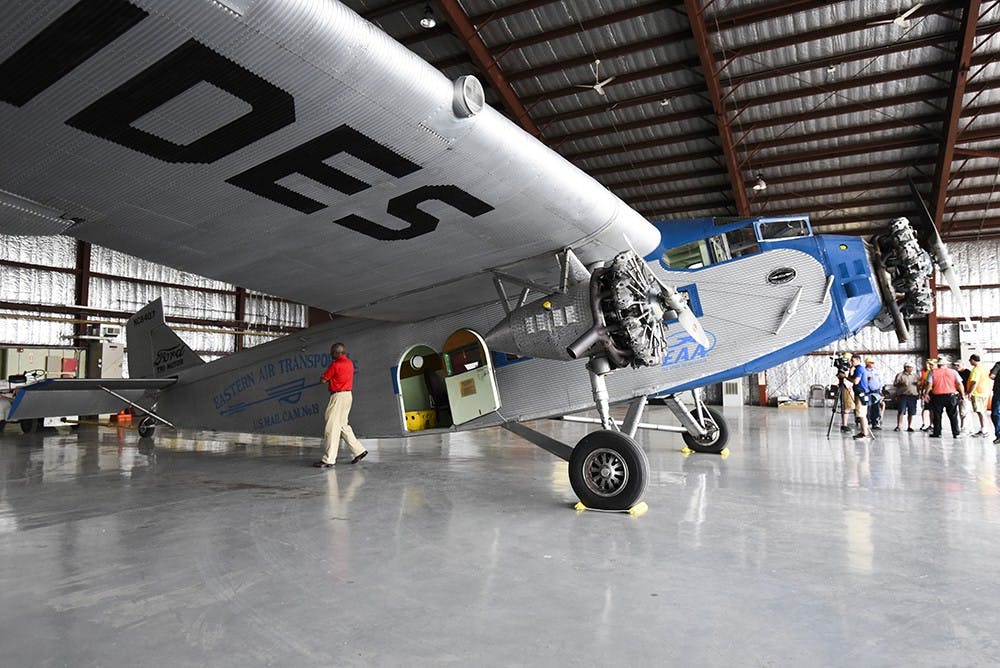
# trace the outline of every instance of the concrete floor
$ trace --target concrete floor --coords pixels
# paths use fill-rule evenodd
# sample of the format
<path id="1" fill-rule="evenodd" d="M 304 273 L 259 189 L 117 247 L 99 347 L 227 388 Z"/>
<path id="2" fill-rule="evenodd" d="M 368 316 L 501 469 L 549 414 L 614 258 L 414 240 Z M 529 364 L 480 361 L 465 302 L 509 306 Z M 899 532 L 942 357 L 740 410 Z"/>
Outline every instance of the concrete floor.
<path id="1" fill-rule="evenodd" d="M 999 662 L 1000 499 L 997 486 L 997 448 L 986 438 L 935 439 L 916 433 L 883 432 L 875 442 L 859 443 L 836 432 L 826 440 L 826 409 L 747 409 L 726 411 L 733 431 L 731 456 L 681 455 L 679 437 L 663 432 L 641 434 L 653 471 L 642 517 L 575 511 L 564 463 L 502 430 L 367 442 L 371 455 L 360 465 L 314 470 L 319 441 L 217 433 L 158 433 L 154 450 L 129 431 L 87 428 L 78 433 L 21 436 L 9 425 L 0 440 L 0 663 L 4 666 L 510 666 L 514 665 L 809 666 L 995 665 Z M 583 436 L 585 424 L 544 421 L 535 427 L 572 442 Z M 667 409 L 652 406 L 646 420 L 669 422 Z"/>

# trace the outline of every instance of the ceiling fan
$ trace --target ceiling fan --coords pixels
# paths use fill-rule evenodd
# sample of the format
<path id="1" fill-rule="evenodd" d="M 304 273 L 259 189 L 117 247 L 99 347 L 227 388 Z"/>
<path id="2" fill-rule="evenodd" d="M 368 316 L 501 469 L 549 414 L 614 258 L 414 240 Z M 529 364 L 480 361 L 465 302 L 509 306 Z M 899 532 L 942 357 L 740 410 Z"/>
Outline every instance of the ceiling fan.
<path id="1" fill-rule="evenodd" d="M 578 84 L 574 85 L 576 87 L 592 89 L 602 96 L 605 96 L 604 87 L 605 86 L 615 79 L 615 76 L 608 77 L 602 81 L 600 80 L 599 71 L 600 59 L 595 59 L 594 63 L 591 66 L 594 76 L 595 84 L 583 85 Z"/>
<path id="2" fill-rule="evenodd" d="M 871 22 L 867 25 L 894 24 L 901 28 L 906 29 L 910 27 L 909 17 L 921 7 L 925 3 L 918 2 L 904 12 L 891 19 Z"/>

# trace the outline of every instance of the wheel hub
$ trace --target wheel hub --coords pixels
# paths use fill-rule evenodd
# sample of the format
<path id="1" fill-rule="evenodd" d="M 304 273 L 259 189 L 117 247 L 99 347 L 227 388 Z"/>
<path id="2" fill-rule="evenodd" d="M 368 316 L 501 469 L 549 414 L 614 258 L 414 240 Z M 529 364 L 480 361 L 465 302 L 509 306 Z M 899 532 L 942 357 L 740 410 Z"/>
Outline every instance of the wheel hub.
<path id="1" fill-rule="evenodd" d="M 620 493 L 626 487 L 629 477 L 629 472 L 627 464 L 621 456 L 611 449 L 601 448 L 591 453 L 584 462 L 584 479 L 590 491 L 602 497 L 611 497 Z"/>

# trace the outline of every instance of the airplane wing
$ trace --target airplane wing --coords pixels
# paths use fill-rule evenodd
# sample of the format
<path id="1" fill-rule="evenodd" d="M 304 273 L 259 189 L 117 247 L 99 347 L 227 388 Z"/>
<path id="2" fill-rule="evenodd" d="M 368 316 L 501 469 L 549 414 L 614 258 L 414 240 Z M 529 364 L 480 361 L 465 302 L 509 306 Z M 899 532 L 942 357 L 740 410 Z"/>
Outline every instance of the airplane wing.
<path id="1" fill-rule="evenodd" d="M 7 420 L 11 421 L 57 415 L 98 414 L 117 412 L 129 405 L 119 397 L 136 402 L 177 382 L 176 378 L 157 379 L 53 379 L 43 380 L 17 389 Z"/>
<path id="2" fill-rule="evenodd" d="M 484 103 L 480 84 L 469 76 L 454 82 L 338 2 L 272 2 L 185 0 L 27 0 L 2 3 L 5 34 L 0 50 L 0 234 L 65 234 L 167 265 L 336 312 L 376 318 L 412 320 L 495 300 L 491 270 L 549 285 L 559 282 L 553 253 L 569 246 L 585 263 L 611 258 L 629 239 L 642 254 L 658 245 L 656 229 L 609 191 Z"/>

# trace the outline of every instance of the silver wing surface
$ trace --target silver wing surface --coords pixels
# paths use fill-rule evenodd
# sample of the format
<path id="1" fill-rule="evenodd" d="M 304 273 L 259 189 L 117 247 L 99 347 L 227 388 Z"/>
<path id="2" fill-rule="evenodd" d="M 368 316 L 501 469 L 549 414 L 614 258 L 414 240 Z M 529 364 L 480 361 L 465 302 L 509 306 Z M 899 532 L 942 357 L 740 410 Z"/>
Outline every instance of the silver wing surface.
<path id="1" fill-rule="evenodd" d="M 159 379 L 54 379 L 44 380 L 17 389 L 8 419 L 15 420 L 63 415 L 113 413 L 125 408 L 128 402 L 137 402 L 153 395 L 177 382 L 175 378 Z"/>
<path id="2" fill-rule="evenodd" d="M 0 232 L 11 234 L 65 234 L 174 267 L 338 312 L 387 319 L 418 319 L 495 299 L 491 269 L 554 286 L 559 271 L 551 253 L 570 246 L 584 262 L 607 259 L 625 248 L 626 235 L 642 254 L 656 246 L 659 233 L 620 199 L 487 105 L 476 80 L 452 81 L 342 5 L 330 0 L 259 2 L 251 0 L 9 0 L 0 6 L 5 38 L 0 47 Z"/>

